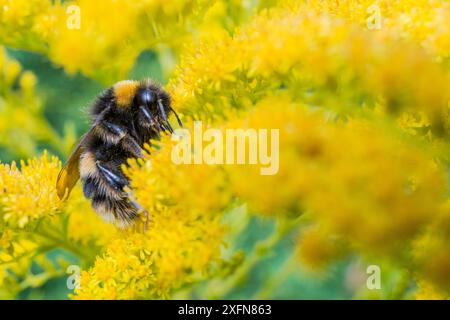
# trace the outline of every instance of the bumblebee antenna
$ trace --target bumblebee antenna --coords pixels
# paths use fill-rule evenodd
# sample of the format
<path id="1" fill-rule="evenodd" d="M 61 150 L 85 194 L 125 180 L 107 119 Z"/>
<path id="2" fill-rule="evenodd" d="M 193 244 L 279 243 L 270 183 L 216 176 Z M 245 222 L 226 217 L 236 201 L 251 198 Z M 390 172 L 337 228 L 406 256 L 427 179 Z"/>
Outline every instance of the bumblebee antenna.
<path id="1" fill-rule="evenodd" d="M 158 106 L 161 114 L 170 133 L 173 133 L 174 131 L 169 122 L 166 114 L 161 99 L 158 99 Z"/>
<path id="2" fill-rule="evenodd" d="M 174 114 L 177 120 L 180 127 L 181 127 L 183 126 L 181 121 L 178 115 L 174 109 L 170 106 L 169 107 L 170 109 Z"/>

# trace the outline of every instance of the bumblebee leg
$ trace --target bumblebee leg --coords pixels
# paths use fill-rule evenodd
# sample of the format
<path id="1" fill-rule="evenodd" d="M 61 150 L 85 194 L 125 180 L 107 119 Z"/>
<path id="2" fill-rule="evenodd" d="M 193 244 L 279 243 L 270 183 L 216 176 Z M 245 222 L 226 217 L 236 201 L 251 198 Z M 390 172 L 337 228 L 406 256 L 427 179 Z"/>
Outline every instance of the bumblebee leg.
<path id="1" fill-rule="evenodd" d="M 143 156 L 142 149 L 135 139 L 129 134 L 127 132 L 126 128 L 108 121 L 103 120 L 99 123 L 107 130 L 109 134 L 113 135 L 113 138 L 109 137 L 104 137 L 108 140 L 115 140 L 115 142 L 121 141 L 126 149 L 135 157 L 139 157 L 139 158 Z"/>
<path id="2" fill-rule="evenodd" d="M 89 177 L 85 179 L 83 179 L 83 192 L 86 198 L 90 198 L 93 197 L 93 194 L 97 187 L 93 178 Z"/>
<path id="3" fill-rule="evenodd" d="M 149 123 L 153 123 L 154 121 L 153 115 L 150 110 L 143 105 L 142 104 L 139 108 L 142 113 Z"/>
<path id="4" fill-rule="evenodd" d="M 144 234 L 147 230 L 148 226 L 149 214 L 147 210 L 145 210 L 145 214 L 146 218 L 144 225 Z"/>
<path id="5" fill-rule="evenodd" d="M 121 126 L 105 120 L 103 120 L 102 119 L 101 124 L 107 131 L 115 136 L 119 139 L 121 139 L 127 134 L 126 129 Z"/>
<path id="6" fill-rule="evenodd" d="M 103 163 L 101 163 L 98 159 L 96 162 L 97 167 L 99 170 L 102 176 L 108 183 L 111 186 L 115 189 L 121 191 L 127 184 L 128 186 L 128 181 L 121 171 L 116 169 L 116 170 L 110 168 Z"/>
<path id="7" fill-rule="evenodd" d="M 138 158 L 142 158 L 143 156 L 142 149 L 135 139 L 129 135 L 126 135 L 122 140 L 122 144 L 124 148 L 128 151 L 133 154 L 134 157 Z"/>

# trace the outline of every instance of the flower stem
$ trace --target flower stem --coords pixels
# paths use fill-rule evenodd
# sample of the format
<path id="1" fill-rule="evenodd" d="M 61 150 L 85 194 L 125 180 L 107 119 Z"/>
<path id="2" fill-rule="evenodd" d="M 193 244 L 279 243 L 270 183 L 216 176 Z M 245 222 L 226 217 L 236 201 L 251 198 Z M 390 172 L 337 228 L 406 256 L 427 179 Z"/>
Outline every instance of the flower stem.
<path id="1" fill-rule="evenodd" d="M 246 279 L 249 273 L 256 265 L 260 261 L 265 257 L 267 253 L 276 246 L 276 244 L 296 225 L 287 219 L 277 220 L 275 231 L 267 238 L 258 242 L 255 246 L 255 250 L 251 254 L 237 269 L 235 273 L 231 276 L 222 281 L 219 280 L 211 285 L 207 290 L 206 295 L 208 299 L 213 299 L 222 298 L 231 292 L 233 288 L 237 287 L 240 284 Z"/>

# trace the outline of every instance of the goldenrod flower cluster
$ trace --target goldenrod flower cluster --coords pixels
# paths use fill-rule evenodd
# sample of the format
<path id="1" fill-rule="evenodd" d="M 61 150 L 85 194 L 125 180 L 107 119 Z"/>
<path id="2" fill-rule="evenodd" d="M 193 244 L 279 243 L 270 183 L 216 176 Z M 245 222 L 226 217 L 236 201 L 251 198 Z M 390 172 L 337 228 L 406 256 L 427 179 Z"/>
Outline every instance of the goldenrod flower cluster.
<path id="1" fill-rule="evenodd" d="M 170 72 L 174 58 L 174 53 L 179 51 L 185 44 L 198 38 L 213 37 L 230 29 L 244 19 L 254 8 L 240 1 L 220 1 L 216 3 L 203 0 L 175 1 L 147 0 L 132 2 L 122 0 L 118 1 L 111 0 L 94 2 L 85 0 L 65 1 L 64 2 L 45 0 L 22 1 L 2 0 L 0 4 L 0 21 L 2 25 L 0 36 L 2 42 L 11 46 L 43 53 L 53 61 L 63 66 L 68 73 L 72 74 L 79 71 L 88 76 L 108 84 L 123 79 L 131 68 L 141 52 L 150 49 L 160 52 L 162 61 L 166 61 L 167 72 Z M 90 45 L 78 45 L 83 42 Z"/>
<path id="2" fill-rule="evenodd" d="M 40 251 L 47 243 L 40 242 L 37 233 L 30 235 L 29 230 L 37 229 L 37 225 L 44 221 L 49 222 L 61 214 L 63 203 L 59 200 L 55 191 L 54 183 L 60 167 L 60 161 L 55 157 L 50 157 L 45 152 L 42 157 L 32 159 L 26 162 L 21 160 L 20 170 L 14 161 L 11 165 L 5 164 L 0 164 L 0 186 L 2 191 L 0 195 L 0 280 L 1 286 L 0 297 L 8 297 L 30 286 L 39 285 L 56 274 L 54 267 L 41 274 L 41 279 L 31 275 L 21 283 L 20 279 L 28 275 L 33 261 L 45 263 L 45 258 Z"/>
<path id="3" fill-rule="evenodd" d="M 374 1 L 368 0 L 358 0 L 354 1 L 348 0 L 341 1 L 325 0 L 307 0 L 308 6 L 319 12 L 325 12 L 357 23 L 365 27 L 376 30 L 389 30 L 396 33 L 400 38 L 417 43 L 427 50 L 427 52 L 440 61 L 449 57 L 450 45 L 448 34 L 450 31 L 450 6 L 448 2 L 436 0 L 420 0 L 416 1 L 394 0 L 378 0 Z"/>
<path id="4" fill-rule="evenodd" d="M 274 10 L 260 15 L 233 36 L 225 36 L 222 40 L 194 47 L 183 58 L 169 86 L 177 106 L 188 115 L 218 123 L 227 118 L 224 127 L 257 128 L 280 128 L 280 172 L 274 176 L 261 176 L 255 166 L 237 166 L 228 168 L 231 191 L 260 214 L 302 214 L 314 223 L 302 232 L 298 242 L 301 261 L 315 268 L 355 251 L 370 257 L 378 255 L 395 261 L 398 265 L 432 281 L 436 287 L 448 288 L 448 255 L 444 249 L 449 233 L 442 221 L 444 215 L 447 185 L 445 162 L 448 158 L 449 100 L 449 86 L 448 69 L 433 56 L 445 57 L 448 52 L 444 45 L 434 49 L 431 56 L 418 46 L 423 44 L 416 36 L 399 34 L 397 28 L 389 27 L 375 32 L 353 25 L 354 16 L 343 16 L 351 22 L 337 17 L 326 10 L 310 9 L 309 5 L 282 10 Z M 430 38 L 443 31 L 437 27 L 425 36 Z M 448 9 L 444 6 L 434 10 L 444 15 Z"/>
<path id="5" fill-rule="evenodd" d="M 10 165 L 0 164 L 2 193 L 1 194 L 1 213 L 2 223 L 15 226 L 22 228 L 28 223 L 43 217 L 51 216 L 61 210 L 62 203 L 58 198 L 54 186 L 58 172 L 60 168 L 60 163 L 58 159 L 54 157 L 49 160 L 45 153 L 40 159 L 32 159 L 27 162 L 21 161 L 21 171 L 14 162 Z"/>
<path id="6" fill-rule="evenodd" d="M 220 41 L 192 47 L 191 52 L 184 57 L 169 87 L 178 106 L 189 113 L 211 113 L 216 116 L 225 114 L 228 109 L 244 108 L 252 103 L 259 97 L 281 88 L 291 91 L 310 104 L 323 105 L 345 114 L 361 112 L 361 98 L 365 101 L 362 107 L 373 108 L 395 115 L 408 108 L 407 112 L 425 112 L 436 131 L 441 134 L 448 131 L 448 111 L 449 89 L 448 74 L 415 46 L 408 43 L 399 43 L 394 33 L 389 30 L 381 34 L 375 34 L 338 19 L 311 11 L 305 13 L 305 8 L 293 9 L 296 14 L 286 14 L 289 10 L 273 11 L 259 16 L 237 33 L 234 37 L 226 36 Z M 244 101 L 232 105 L 227 95 L 239 96 Z M 211 104 L 211 99 L 217 99 L 219 103 Z M 231 55 L 236 59 L 225 59 Z"/>
<path id="7" fill-rule="evenodd" d="M 0 164 L 0 297 L 14 297 L 24 289 L 35 287 L 64 274 L 69 261 L 49 262 L 48 253 L 58 247 L 73 255 L 82 269 L 78 285 L 69 297 L 76 299 L 131 299 L 187 297 L 225 297 L 247 279 L 253 267 L 289 236 L 292 244 L 285 268 L 268 281 L 258 297 L 264 297 L 283 280 L 284 272 L 294 273 L 305 267 L 323 274 L 335 261 L 377 261 L 383 270 L 394 270 L 407 277 L 398 283 L 406 288 L 394 297 L 425 299 L 445 299 L 450 294 L 450 209 L 448 171 L 450 126 L 449 3 L 441 1 L 263 1 L 249 6 L 246 1 L 168 1 L 145 0 L 134 3 L 123 1 L 0 1 L 0 43 L 39 52 L 70 73 L 78 72 L 108 84 L 126 76 L 141 52 L 148 49 L 157 50 L 161 61 L 171 60 L 166 71 L 177 65 L 166 87 L 173 98 L 173 108 L 181 113 L 185 128 L 193 133 L 195 120 L 202 120 L 205 128 L 273 129 L 279 131 L 279 172 L 262 176 L 258 164 L 176 164 L 172 153 L 178 141 L 169 135 L 148 143 L 143 159 L 130 159 L 123 169 L 132 182 L 127 191 L 142 208 L 140 221 L 130 230 L 119 230 L 99 219 L 77 185 L 68 200 L 61 201 L 56 197 L 55 180 L 61 165 L 59 160 L 46 154 L 32 158 L 41 140 L 65 151 L 65 139 L 58 136 L 46 121 L 33 75 L 0 50 L 0 144 L 19 156 L 33 159 L 16 164 Z M 254 245 L 252 253 L 243 254 L 233 243 L 252 220 L 273 222 L 276 227 L 272 235 Z M 79 6 L 81 17 L 81 28 L 66 28 L 69 5 Z M 26 151 L 17 151 L 11 137 L 24 130 Z M 366 293 L 362 284 L 354 297 L 383 298 L 383 294 Z M 31 273 L 33 262 L 41 266 L 41 274 Z M 35 129 L 16 130 L 28 126 Z"/>
<path id="8" fill-rule="evenodd" d="M 171 165 L 171 141 L 166 137 L 163 142 L 164 147 L 159 151 L 151 150 L 151 155 L 147 155 L 145 165 L 143 160 L 133 160 L 127 170 L 133 180 L 131 187 L 136 201 L 148 211 L 148 217 L 142 217 L 149 230 L 143 236 L 140 232 L 128 234 L 115 240 L 108 244 L 105 255 L 97 258 L 93 267 L 81 275 L 81 287 L 75 291 L 77 299 L 106 299 L 165 298 L 170 297 L 171 292 L 184 284 L 194 282 L 210 272 L 211 262 L 219 258 L 224 228 L 220 222 L 220 214 L 227 202 L 220 190 L 223 180 L 213 168 L 190 166 L 179 168 Z M 208 180 L 208 188 L 199 188 L 199 193 L 191 191 Z"/>

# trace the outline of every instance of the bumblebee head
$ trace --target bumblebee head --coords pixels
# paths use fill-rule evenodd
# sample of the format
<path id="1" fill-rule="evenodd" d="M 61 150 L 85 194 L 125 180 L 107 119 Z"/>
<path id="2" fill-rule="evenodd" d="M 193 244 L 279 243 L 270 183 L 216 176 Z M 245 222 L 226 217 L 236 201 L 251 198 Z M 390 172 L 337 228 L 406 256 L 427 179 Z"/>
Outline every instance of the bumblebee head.
<path id="1" fill-rule="evenodd" d="M 178 116 L 171 106 L 169 94 L 158 85 L 150 80 L 137 81 L 131 80 L 125 80 L 119 82 L 114 85 L 113 89 L 117 105 L 122 108 L 131 108 L 131 112 L 138 115 L 137 116 L 142 124 L 155 128 L 159 130 L 168 131 L 172 133 L 173 129 L 168 120 L 168 116 L 172 111 L 177 119 L 180 126 L 182 126 L 181 122 Z"/>
<path id="2" fill-rule="evenodd" d="M 155 107 L 158 99 L 157 93 L 151 89 L 146 87 L 143 87 L 138 89 L 135 95 L 134 102 L 135 105 L 140 106 L 144 106 L 150 109 L 154 109 L 151 111 L 155 111 Z"/>
<path id="3" fill-rule="evenodd" d="M 182 125 L 178 116 L 171 106 L 170 102 L 170 98 L 167 92 L 152 82 L 148 81 L 144 81 L 137 89 L 133 100 L 133 107 L 151 126 L 157 125 L 164 131 L 168 130 L 169 132 L 173 133 L 173 128 L 168 120 L 168 116 L 172 111 L 177 119 L 180 126 Z"/>
<path id="4" fill-rule="evenodd" d="M 142 113 L 145 118 L 146 118 L 148 122 L 152 122 L 157 119 L 155 118 L 158 114 L 162 119 L 163 115 L 159 113 L 158 102 L 160 98 L 157 91 L 147 87 L 140 87 L 136 92 L 133 103 L 133 108 L 138 112 Z"/>

